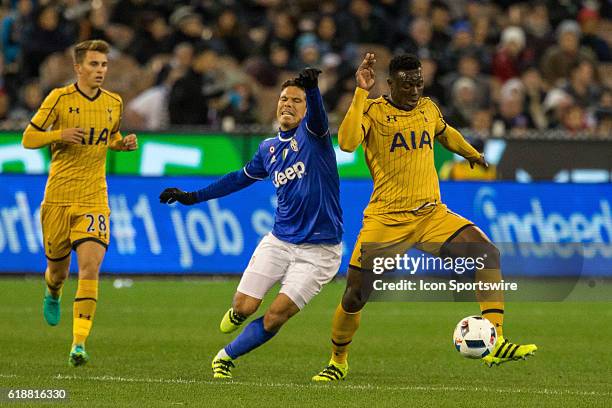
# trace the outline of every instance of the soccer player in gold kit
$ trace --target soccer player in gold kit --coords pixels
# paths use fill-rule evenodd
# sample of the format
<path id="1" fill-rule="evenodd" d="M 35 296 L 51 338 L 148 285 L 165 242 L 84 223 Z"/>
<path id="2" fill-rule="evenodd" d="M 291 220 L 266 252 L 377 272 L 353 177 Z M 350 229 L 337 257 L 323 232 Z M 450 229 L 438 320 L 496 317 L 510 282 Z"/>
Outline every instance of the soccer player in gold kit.
<path id="1" fill-rule="evenodd" d="M 60 88 L 53 89 L 48 95 L 24 132 L 22 144 L 25 148 L 33 149 L 51 146 L 51 164 L 43 201 L 41 207 L 41 219 L 47 267 L 45 273 L 46 289 L 43 305 L 44 318 L 50 326 L 58 325 L 60 318 L 60 301 L 63 285 L 68 276 L 72 250 L 76 250 L 78 263 L 78 286 L 73 306 L 73 340 L 68 362 L 75 367 L 85 364 L 90 359 L 85 350 L 85 342 L 90 332 L 97 305 L 99 270 L 109 243 L 110 231 L 106 178 L 106 158 L 108 149 L 119 151 L 132 151 L 137 149 L 137 137 L 133 133 L 124 137 L 119 132 L 123 103 L 120 96 L 101 88 L 107 72 L 109 44 L 101 40 L 89 40 L 76 45 L 74 49 L 74 67 L 77 77 L 76 83 Z"/>
<path id="2" fill-rule="evenodd" d="M 417 244 L 436 256 L 447 257 L 485 257 L 484 268 L 476 272 L 476 281 L 497 282 L 501 280 L 499 251 L 483 232 L 468 220 L 450 211 L 441 201 L 439 183 L 434 163 L 434 140 L 467 159 L 471 165 L 488 166 L 483 156 L 467 143 L 460 133 L 445 122 L 439 109 L 431 99 L 422 96 L 424 86 L 420 60 L 413 55 L 407 54 L 394 57 L 390 63 L 388 83 L 391 95 L 372 99 L 367 98 L 370 89 L 375 85 L 374 67 L 375 55 L 368 52 L 356 73 L 357 87 L 350 107 L 339 129 L 338 137 L 341 150 L 354 152 L 361 143 L 374 183 L 373 193 L 364 214 L 363 224 L 351 257 L 345 293 L 334 314 L 332 325 L 332 357 L 327 367 L 312 378 L 316 381 L 333 381 L 346 378 L 348 370 L 348 348 L 359 325 L 362 309 L 366 303 L 371 289 L 364 285 L 366 269 L 362 269 L 362 243 L 410 243 Z M 504 310 L 503 293 L 488 293 L 481 296 L 477 293 L 482 316 L 491 321 L 496 328 L 498 336 L 494 351 L 483 359 L 489 366 L 529 356 L 538 348 L 534 345 L 517 345 L 503 338 L 503 316 Z"/>

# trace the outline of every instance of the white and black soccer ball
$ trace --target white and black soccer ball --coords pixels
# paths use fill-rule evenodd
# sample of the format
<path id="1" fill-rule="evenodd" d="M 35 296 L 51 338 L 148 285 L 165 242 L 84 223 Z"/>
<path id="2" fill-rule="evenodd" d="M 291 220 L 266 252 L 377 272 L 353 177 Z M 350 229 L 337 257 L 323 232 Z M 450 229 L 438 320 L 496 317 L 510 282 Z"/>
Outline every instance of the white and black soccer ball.
<path id="1" fill-rule="evenodd" d="M 457 351 L 463 356 L 467 358 L 477 359 L 482 358 L 491 353 L 494 348 L 497 338 L 496 330 L 492 323 L 488 320 L 480 316 L 469 316 L 462 319 L 456 326 L 453 336 L 453 344 Z"/>

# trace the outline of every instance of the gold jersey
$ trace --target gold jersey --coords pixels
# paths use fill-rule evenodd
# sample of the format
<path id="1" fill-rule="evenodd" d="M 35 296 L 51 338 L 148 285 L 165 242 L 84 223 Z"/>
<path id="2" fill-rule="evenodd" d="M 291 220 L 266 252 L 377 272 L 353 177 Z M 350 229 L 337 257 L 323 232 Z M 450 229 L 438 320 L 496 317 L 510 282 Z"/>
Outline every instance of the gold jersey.
<path id="1" fill-rule="evenodd" d="M 68 86 L 52 90 L 32 119 L 30 123 L 37 131 L 60 130 L 70 128 L 82 128 L 85 132 L 85 136 L 81 144 L 70 144 L 57 141 L 51 143 L 51 164 L 43 202 L 47 204 L 66 205 L 70 204 L 93 205 L 108 205 L 106 178 L 106 161 L 107 151 L 111 141 L 120 138 L 119 129 L 123 106 L 121 96 L 100 88 L 92 99 L 83 93 L 75 83 Z"/>
<path id="2" fill-rule="evenodd" d="M 340 146 L 352 150 L 362 143 L 367 164 L 374 182 L 373 193 L 364 214 L 369 215 L 411 211 L 430 203 L 437 203 L 441 201 L 438 177 L 434 162 L 434 143 L 437 138 L 452 129 L 453 137 L 458 134 L 461 154 L 476 158 L 479 154 L 455 130 L 446 124 L 439 109 L 431 99 L 422 96 L 415 108 L 409 111 L 399 108 L 384 96 L 374 99 L 367 99 L 367 91 L 357 87 L 352 104 L 344 119 L 339 131 Z"/>

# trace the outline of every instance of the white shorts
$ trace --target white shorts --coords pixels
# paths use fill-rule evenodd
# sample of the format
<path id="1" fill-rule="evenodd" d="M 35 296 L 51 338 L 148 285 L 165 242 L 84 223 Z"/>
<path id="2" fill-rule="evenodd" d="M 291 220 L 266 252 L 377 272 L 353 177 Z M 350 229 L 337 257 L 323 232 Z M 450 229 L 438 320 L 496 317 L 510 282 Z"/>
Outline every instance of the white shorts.
<path id="1" fill-rule="evenodd" d="M 301 309 L 321 290 L 322 286 L 330 281 L 337 273 L 341 262 L 342 244 L 293 244 L 278 239 L 272 233 L 268 233 L 261 241 L 255 250 L 238 286 L 237 291 L 261 300 L 274 284 L 280 281 L 281 285 L 280 293 L 284 293 Z"/>

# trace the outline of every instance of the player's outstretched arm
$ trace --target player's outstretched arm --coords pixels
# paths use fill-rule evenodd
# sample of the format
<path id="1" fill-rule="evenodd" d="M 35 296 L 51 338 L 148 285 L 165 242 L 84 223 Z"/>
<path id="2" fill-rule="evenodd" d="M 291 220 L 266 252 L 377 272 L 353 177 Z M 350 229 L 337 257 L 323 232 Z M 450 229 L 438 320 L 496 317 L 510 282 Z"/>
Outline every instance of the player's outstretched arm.
<path id="1" fill-rule="evenodd" d="M 318 77 L 322 71 L 315 68 L 306 68 L 300 72 L 296 81 L 304 87 L 306 95 L 307 112 L 304 120 L 307 130 L 312 134 L 319 137 L 323 137 L 329 134 L 328 118 L 324 106 L 321 94 L 318 88 Z"/>
<path id="2" fill-rule="evenodd" d="M 27 149 L 35 149 L 43 147 L 56 142 L 61 142 L 69 144 L 77 144 L 82 143 L 85 133 L 83 129 L 77 128 L 73 128 L 51 131 L 42 130 L 36 127 L 32 124 L 30 124 L 23 133 L 22 142 L 23 147 Z"/>
<path id="3" fill-rule="evenodd" d="M 484 155 L 480 153 L 466 141 L 459 131 L 458 131 L 451 126 L 447 124 L 443 133 L 438 136 L 438 141 L 447 149 L 452 152 L 460 155 L 469 161 L 471 169 L 477 164 L 488 168 L 488 164 L 484 158 Z"/>
<path id="4" fill-rule="evenodd" d="M 124 137 L 122 137 L 118 131 L 111 139 L 109 146 L 110 149 L 116 151 L 134 151 L 138 149 L 138 142 L 136 134 L 130 134 Z"/>
<path id="5" fill-rule="evenodd" d="M 338 134 L 339 145 L 342 150 L 347 152 L 351 152 L 355 151 L 365 138 L 370 126 L 369 121 L 365 118 L 363 113 L 366 104 L 366 100 L 369 92 L 375 84 L 375 73 L 373 68 L 376 61 L 374 53 L 366 53 L 366 56 L 358 68 L 355 74 L 357 85 L 352 102 L 340 126 Z"/>
<path id="6" fill-rule="evenodd" d="M 198 203 L 225 196 L 245 188 L 256 182 L 257 180 L 246 175 L 244 168 L 243 169 L 227 174 L 204 188 L 193 192 L 186 192 L 176 188 L 167 188 L 159 195 L 160 203 L 171 204 L 177 201 L 185 205 L 192 205 Z"/>

